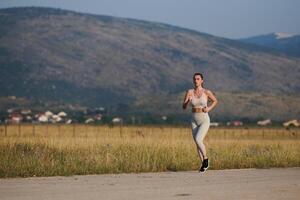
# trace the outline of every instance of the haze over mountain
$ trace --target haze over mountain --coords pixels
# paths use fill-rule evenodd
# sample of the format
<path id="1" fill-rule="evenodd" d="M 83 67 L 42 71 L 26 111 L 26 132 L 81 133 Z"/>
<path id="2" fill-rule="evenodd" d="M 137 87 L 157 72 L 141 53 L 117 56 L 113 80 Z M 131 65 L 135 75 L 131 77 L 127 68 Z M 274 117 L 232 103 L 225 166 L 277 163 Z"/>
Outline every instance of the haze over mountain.
<path id="1" fill-rule="evenodd" d="M 27 8 L 0 9 L 0 95 L 3 99 L 1 105 L 2 110 L 18 103 L 5 102 L 5 97 L 12 95 L 25 98 L 28 105 L 35 106 L 35 102 L 44 102 L 50 107 L 52 102 L 64 104 L 78 104 L 89 107 L 102 106 L 108 106 L 115 108 L 114 112 L 126 115 L 144 113 L 161 115 L 187 116 L 191 113 L 181 111 L 181 104 L 185 89 L 192 88 L 192 75 L 199 71 L 203 73 L 205 78 L 205 87 L 215 92 L 220 102 L 218 106 L 211 114 L 214 119 L 248 118 L 252 119 L 270 117 L 279 120 L 300 116 L 299 100 L 300 82 L 300 59 L 287 56 L 271 49 L 241 42 L 213 36 L 195 31 L 169 25 L 138 20 L 86 14 L 57 9 L 47 8 L 27 7 Z"/>
<path id="2" fill-rule="evenodd" d="M 262 46 L 271 48 L 277 50 L 290 56 L 293 56 L 300 57 L 300 35 L 296 35 L 288 33 L 278 32 L 277 33 L 273 33 L 269 34 L 256 36 L 242 39 L 240 39 L 240 41 L 248 43 L 255 44 Z"/>

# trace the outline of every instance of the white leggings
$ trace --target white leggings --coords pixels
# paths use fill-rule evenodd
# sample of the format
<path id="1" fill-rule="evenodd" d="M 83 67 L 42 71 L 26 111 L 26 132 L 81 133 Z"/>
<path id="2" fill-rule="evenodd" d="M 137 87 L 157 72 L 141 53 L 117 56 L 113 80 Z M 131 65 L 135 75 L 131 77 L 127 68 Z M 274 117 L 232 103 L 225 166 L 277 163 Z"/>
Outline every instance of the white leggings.
<path id="1" fill-rule="evenodd" d="M 210 118 L 208 114 L 209 113 L 204 113 L 200 112 L 202 113 L 193 113 L 191 123 L 191 125 L 193 137 L 197 147 L 197 151 L 200 158 L 202 161 L 206 156 L 206 150 L 203 141 L 207 133 L 210 126 Z"/>

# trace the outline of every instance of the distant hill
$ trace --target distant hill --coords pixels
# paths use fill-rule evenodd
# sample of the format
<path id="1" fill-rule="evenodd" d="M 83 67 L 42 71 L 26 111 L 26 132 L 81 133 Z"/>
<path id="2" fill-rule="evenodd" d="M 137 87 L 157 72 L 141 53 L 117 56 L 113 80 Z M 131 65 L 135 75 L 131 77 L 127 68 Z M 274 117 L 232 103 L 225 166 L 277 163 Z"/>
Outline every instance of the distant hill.
<path id="1" fill-rule="evenodd" d="M 299 98 L 300 84 L 300 59 L 288 56 L 271 49 L 224 38 L 217 37 L 191 30 L 160 23 L 80 13 L 58 9 L 33 7 L 22 8 L 0 9 L 0 96 L 4 98 L 0 102 L 0 109 L 4 110 L 12 106 L 30 106 L 49 107 L 60 104 L 76 104 L 88 107 L 103 106 L 111 107 L 112 111 L 124 115 L 140 114 L 171 115 L 188 117 L 190 113 L 181 111 L 181 103 L 185 90 L 192 87 L 192 75 L 199 71 L 205 75 L 205 86 L 215 92 L 220 102 L 218 108 L 212 112 L 213 119 L 242 118 L 248 118 L 252 119 L 270 117 L 277 119 L 282 119 L 300 116 Z M 4 99 L 12 95 L 25 99 L 21 105 Z"/>
<path id="2" fill-rule="evenodd" d="M 271 48 L 277 50 L 290 56 L 293 56 L 300 57 L 300 35 L 296 35 L 285 33 L 271 33 L 271 34 L 256 36 L 243 39 L 240 39 L 240 41 L 258 45 Z"/>

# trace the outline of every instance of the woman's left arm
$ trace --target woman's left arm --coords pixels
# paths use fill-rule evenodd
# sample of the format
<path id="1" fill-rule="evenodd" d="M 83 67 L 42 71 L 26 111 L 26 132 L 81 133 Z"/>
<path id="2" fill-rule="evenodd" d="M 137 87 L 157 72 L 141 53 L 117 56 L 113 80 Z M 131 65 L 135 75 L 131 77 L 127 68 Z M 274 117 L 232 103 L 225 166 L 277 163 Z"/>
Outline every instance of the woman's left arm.
<path id="1" fill-rule="evenodd" d="M 209 90 L 206 90 L 206 93 L 209 99 L 210 98 L 212 100 L 212 104 L 208 107 L 204 110 L 208 112 L 209 112 L 217 105 L 218 101 L 214 94 Z"/>

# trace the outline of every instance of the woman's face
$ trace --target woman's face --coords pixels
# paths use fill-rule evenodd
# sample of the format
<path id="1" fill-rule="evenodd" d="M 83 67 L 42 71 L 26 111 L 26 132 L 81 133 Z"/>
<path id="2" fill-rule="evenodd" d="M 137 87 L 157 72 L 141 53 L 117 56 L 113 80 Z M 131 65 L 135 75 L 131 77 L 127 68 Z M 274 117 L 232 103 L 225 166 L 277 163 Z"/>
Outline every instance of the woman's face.
<path id="1" fill-rule="evenodd" d="M 197 87 L 202 85 L 203 81 L 200 75 L 197 75 L 195 76 L 193 81 L 195 86 Z"/>

